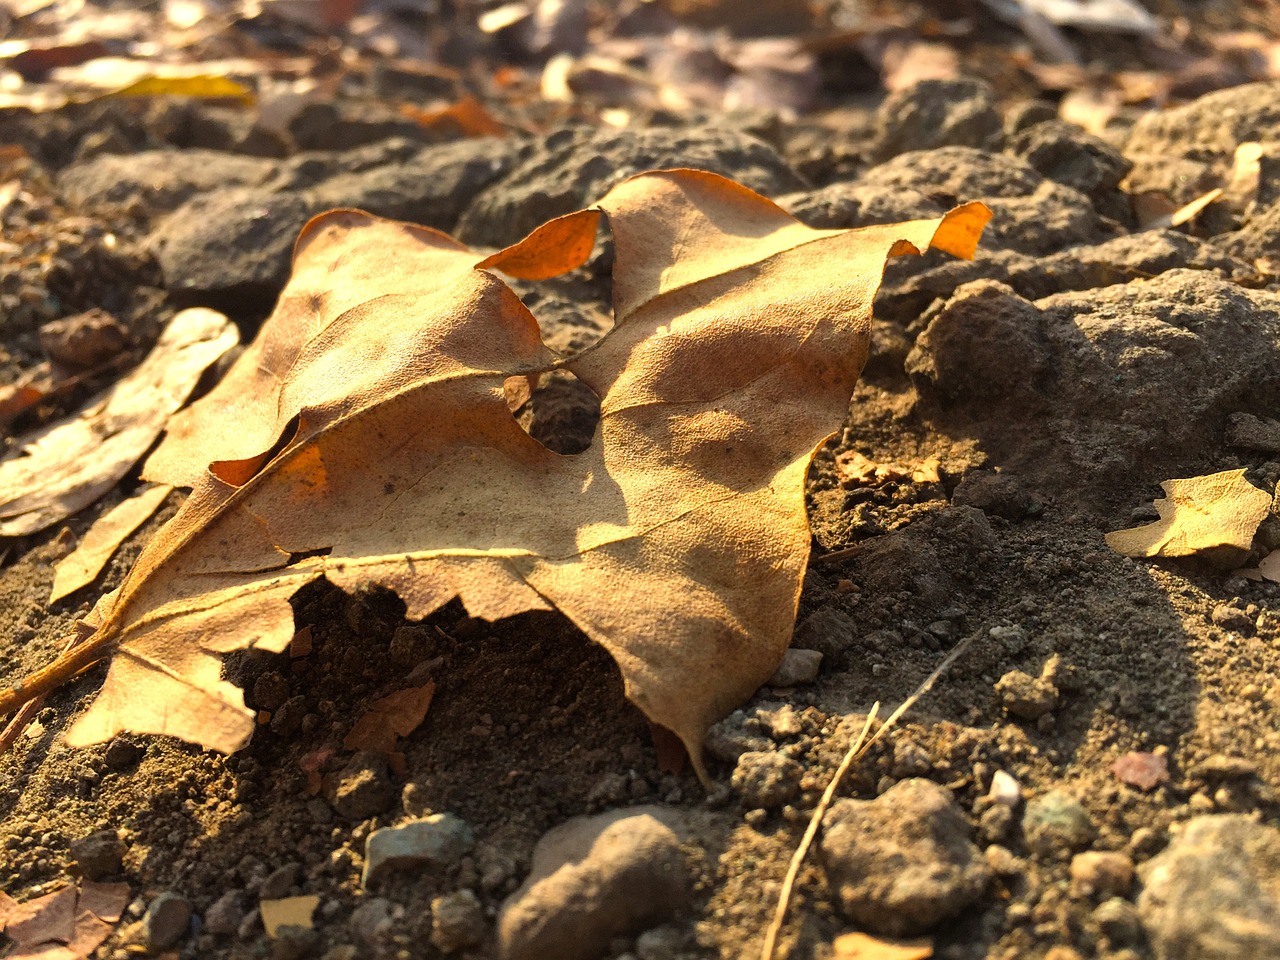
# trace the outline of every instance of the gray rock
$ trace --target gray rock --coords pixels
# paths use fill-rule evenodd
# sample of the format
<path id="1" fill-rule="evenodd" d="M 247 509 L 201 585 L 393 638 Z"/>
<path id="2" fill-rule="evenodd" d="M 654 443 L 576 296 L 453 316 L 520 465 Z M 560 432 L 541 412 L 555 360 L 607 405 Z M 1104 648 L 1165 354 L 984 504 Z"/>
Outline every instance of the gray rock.
<path id="1" fill-rule="evenodd" d="M 804 223 L 816 229 L 851 229 L 870 225 L 936 217 L 945 212 L 946 208 L 921 190 L 910 187 L 888 191 L 878 184 L 856 180 L 834 183 L 818 190 L 788 194 L 777 199 L 778 204 Z"/>
<path id="2" fill-rule="evenodd" d="M 304 960 L 315 955 L 321 944 L 321 935 L 316 929 L 293 925 L 283 925 L 277 929 L 276 935 L 271 945 L 271 960 Z"/>
<path id="3" fill-rule="evenodd" d="M 1064 292 L 1099 288 L 1148 278 L 1175 268 L 1220 271 L 1233 278 L 1246 279 L 1253 271 L 1247 263 L 1223 253 L 1219 247 L 1174 230 L 1154 230 L 1084 246 L 1077 246 L 1049 256 L 1032 256 L 1005 250 L 985 250 L 980 247 L 974 261 L 948 260 L 926 270 L 894 279 L 883 289 L 876 302 L 876 314 L 902 322 L 910 322 L 935 300 L 945 300 L 967 282 L 986 279 L 1001 281 L 1023 297 L 1033 300 Z"/>
<path id="4" fill-rule="evenodd" d="M 401 115 L 389 106 L 372 101 L 357 101 L 326 98 L 309 102 L 290 119 L 287 130 L 300 150 L 344 150 L 393 138 L 424 142 L 438 137 L 414 121 Z"/>
<path id="5" fill-rule="evenodd" d="M 501 246 L 514 242 L 544 222 L 596 202 L 612 186 L 638 172 L 667 167 L 692 167 L 726 175 L 769 197 L 800 189 L 805 186 L 774 150 L 761 141 L 738 131 L 711 128 L 600 132 L 579 128 L 562 128 L 531 147 L 529 157 L 478 196 L 464 214 L 458 226 L 458 234 L 467 243 Z"/>
<path id="6" fill-rule="evenodd" d="M 1132 127 L 1123 152 L 1135 165 L 1129 176 L 1128 190 L 1132 193 L 1155 191 L 1167 193 L 1176 204 L 1185 203 L 1220 185 L 1222 178 L 1230 169 L 1236 147 L 1246 140 L 1272 144 L 1280 140 L 1280 80 L 1238 86 L 1211 93 L 1180 107 L 1143 113 Z"/>
<path id="7" fill-rule="evenodd" d="M 298 191 L 310 189 L 334 177 L 362 173 L 382 167 L 407 164 L 424 149 L 422 143 L 395 137 L 344 150 L 329 149 L 296 153 L 280 163 L 277 172 L 264 186 L 277 191 Z"/>
<path id="8" fill-rule="evenodd" d="M 355 820 L 361 820 L 390 810 L 399 799 L 384 756 L 366 751 L 360 751 L 353 756 L 328 786 L 327 797 L 336 811 L 343 816 Z"/>
<path id="9" fill-rule="evenodd" d="M 778 807 L 794 799 L 799 793 L 803 766 L 780 752 L 744 752 L 739 758 L 732 776 L 732 786 L 749 808 L 767 809 Z"/>
<path id="10" fill-rule="evenodd" d="M 463 889 L 434 899 L 431 904 L 432 914 L 431 942 L 441 952 L 448 954 L 482 943 L 488 934 L 488 923 L 481 903 L 472 890 Z"/>
<path id="11" fill-rule="evenodd" d="M 71 842 L 69 846 L 71 856 L 79 868 L 81 875 L 92 881 L 102 880 L 120 872 L 126 848 L 114 829 L 105 829 L 92 832 L 84 837 Z"/>
<path id="12" fill-rule="evenodd" d="M 1139 868 L 1144 887 L 1137 906 L 1160 960 L 1271 960 L 1280 959 L 1280 830 L 1239 815 L 1213 815 L 1189 820 L 1164 851 Z"/>
<path id="13" fill-rule="evenodd" d="M 819 856 L 845 916 L 871 932 L 893 936 L 907 936 L 922 933 L 963 910 L 981 895 L 990 878 L 990 869 L 970 837 L 969 824 L 948 790 L 929 781 L 913 779 L 901 781 L 873 801 L 838 800 L 824 817 Z"/>
<path id="14" fill-rule="evenodd" d="M 1029 848 L 1041 856 L 1050 857 L 1081 850 L 1094 841 L 1096 829 L 1090 816 L 1078 799 L 1064 791 L 1052 790 L 1027 802 L 1022 821 L 1024 835 Z"/>
<path id="15" fill-rule="evenodd" d="M 289 895 L 301 875 L 301 865 L 297 863 L 287 863 L 274 870 L 264 879 L 258 892 L 261 899 L 271 900 L 284 898 Z"/>
<path id="16" fill-rule="evenodd" d="M 384 943 L 392 933 L 401 910 L 385 898 L 375 897 L 366 900 L 354 909 L 347 923 L 348 929 L 358 945 L 370 954 L 376 956 L 381 954 Z"/>
<path id="17" fill-rule="evenodd" d="M 219 936 L 230 936 L 235 934 L 245 915 L 241 891 L 232 890 L 226 892 L 207 909 L 204 915 L 204 931 Z"/>
<path id="18" fill-rule="evenodd" d="M 788 687 L 813 683 L 817 678 L 823 657 L 821 651 L 791 647 L 785 652 L 782 660 L 768 681 L 771 686 Z"/>
<path id="19" fill-rule="evenodd" d="M 1001 284 L 979 282 L 961 287 L 947 303 L 932 310 L 906 365 L 919 392 L 942 423 L 957 415 L 982 438 L 989 455 L 1011 472 L 1032 478 L 1038 491 L 1068 493 L 1121 477 L 1163 479 L 1179 456 L 1218 441 L 1217 431 L 1229 412 L 1239 412 L 1242 398 L 1280 397 L 1280 294 L 1243 288 L 1201 271 L 1173 270 L 1151 280 L 1053 296 L 1031 303 Z"/>
<path id="20" fill-rule="evenodd" d="M 621 811 L 570 820 L 543 836 L 534 851 L 531 871 L 523 886 L 504 903 L 498 922 L 498 953 L 501 960 L 541 960 L 553 956 L 561 960 L 598 960 L 614 937 L 631 934 L 667 920 L 690 900 L 693 868 L 681 845 L 682 825 L 669 809 L 654 807 L 636 807 Z"/>
<path id="21" fill-rule="evenodd" d="M 947 146 L 963 146 L 998 150 L 1003 140 L 1003 123 L 992 89 L 983 81 L 962 79 L 957 80 L 925 80 L 889 95 L 876 113 L 873 153 L 879 158 L 888 158 L 912 151 Z"/>
<path id="22" fill-rule="evenodd" d="M 770 750 L 772 745 L 769 739 L 763 736 L 759 724 L 743 710 L 737 710 L 710 727 L 704 744 L 708 754 L 718 760 L 736 764 L 743 754 L 750 751 L 766 752 Z"/>
<path id="23" fill-rule="evenodd" d="M 240 312 L 269 309 L 289 276 L 293 246 L 302 226 L 319 208 L 304 194 L 239 187 L 220 190 L 193 198 L 160 223 L 152 234 L 150 245 L 162 271 L 165 286 L 179 302 L 226 306 Z"/>
<path id="24" fill-rule="evenodd" d="M 1036 124 L 1013 135 L 1005 146 L 1008 151 L 1026 160 L 1044 176 L 1095 198 L 1104 196 L 1115 190 L 1132 166 L 1114 146 L 1073 124 L 1053 120 Z"/>
<path id="25" fill-rule="evenodd" d="M 1251 214 L 1239 229 L 1220 234 L 1210 241 L 1232 256 L 1252 264 L 1257 264 L 1259 269 L 1273 277 L 1280 273 L 1280 231 L 1280 202 L 1274 202 L 1268 206 Z"/>
<path id="26" fill-rule="evenodd" d="M 680 957 L 685 938 L 683 933 L 677 926 L 665 925 L 644 931 L 636 938 L 635 951 L 638 960 L 676 960 Z"/>
<path id="27" fill-rule="evenodd" d="M 1234 413 L 1229 417 L 1225 438 L 1228 445 L 1239 448 L 1269 453 L 1280 453 L 1280 422 L 1273 419 L 1256 417 L 1246 413 Z"/>
<path id="28" fill-rule="evenodd" d="M 276 161 L 211 150 L 189 149 L 146 150 L 128 155 L 104 154 L 68 166 L 57 178 L 58 189 L 73 203 L 80 206 L 140 204 L 146 215 L 153 216 L 173 211 L 195 195 L 221 191 L 233 187 L 254 187 L 263 183 L 276 171 Z"/>
<path id="29" fill-rule="evenodd" d="M 1022 719 L 1035 720 L 1052 711 L 1058 704 L 1058 690 L 1053 684 L 1014 669 L 1005 673 L 995 685 L 995 691 L 1000 696 L 1003 707 L 1009 713 Z"/>
<path id="30" fill-rule="evenodd" d="M 447 866 L 456 862 L 474 847 L 474 837 L 470 827 L 460 818 L 450 813 L 442 813 L 371 832 L 366 842 L 365 861 L 362 883 L 366 888 L 390 871 L 401 868 L 419 866 Z"/>
<path id="31" fill-rule="evenodd" d="M 314 198 L 320 208 L 354 207 L 385 217 L 414 222 L 451 232 L 465 208 L 479 192 L 509 170 L 516 158 L 516 148 L 510 141 L 480 138 L 427 147 L 401 162 L 387 164 L 356 172 L 344 172 L 329 178 L 315 188 Z"/>
<path id="32" fill-rule="evenodd" d="M 166 891 L 160 894 L 151 901 L 141 919 L 141 942 L 150 952 L 159 952 L 175 945 L 187 933 L 192 913 L 191 905 L 186 899 L 174 893 Z"/>

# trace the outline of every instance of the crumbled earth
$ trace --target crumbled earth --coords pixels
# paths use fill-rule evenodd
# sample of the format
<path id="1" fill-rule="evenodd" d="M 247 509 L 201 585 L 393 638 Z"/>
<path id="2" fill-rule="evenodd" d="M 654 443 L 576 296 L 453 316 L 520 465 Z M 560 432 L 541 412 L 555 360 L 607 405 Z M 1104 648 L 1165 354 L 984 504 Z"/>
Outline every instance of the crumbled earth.
<path id="1" fill-rule="evenodd" d="M 934 214 L 961 200 L 985 200 L 998 215 L 975 262 L 958 264 L 936 254 L 892 265 L 879 298 L 871 359 L 842 430 L 816 457 L 808 490 L 815 551 L 802 596 L 794 647 L 810 652 L 712 731 L 707 748 L 717 786 L 709 793 L 626 701 L 612 661 L 559 616 L 535 613 L 489 624 L 454 606 L 413 624 L 394 595 L 310 585 L 293 602 L 311 649 L 228 657 L 226 672 L 260 713 L 252 743 L 229 758 L 166 739 L 126 735 L 94 748 L 69 750 L 60 737 L 106 674 L 100 665 L 56 693 L 0 765 L 0 889 L 23 901 L 80 879 L 128 883 L 133 900 L 97 958 L 170 950 L 179 958 L 507 958 L 544 956 L 540 930 L 570 939 L 582 960 L 684 960 L 757 956 L 790 858 L 829 779 L 873 703 L 900 704 L 961 639 L 966 653 L 843 781 L 821 845 L 803 869 L 781 941 L 792 958 L 831 958 L 835 937 L 870 920 L 878 931 L 928 935 L 945 960 L 1251 958 L 1280 957 L 1273 935 L 1223 940 L 1226 926 L 1274 931 L 1280 910 L 1280 733 L 1268 718 L 1280 703 L 1280 584 L 1250 580 L 1201 560 L 1131 561 L 1106 547 L 1104 533 L 1149 519 L 1160 480 L 1239 468 L 1268 490 L 1280 477 L 1268 428 L 1280 415 L 1280 180 L 1272 163 L 1253 196 L 1223 200 L 1182 226 L 1141 229 L 1127 191 L 1168 190 L 1180 203 L 1221 182 L 1240 138 L 1280 143 L 1280 83 L 1215 93 L 1103 140 L 967 82 L 916 87 L 825 130 L 824 151 L 812 152 L 814 124 L 710 122 L 606 133 L 573 125 L 544 136 L 428 141 L 395 122 L 348 123 L 344 149 L 324 149 L 325 116 L 296 119 L 290 144 L 190 133 L 224 123 L 216 106 L 119 101 L 45 119 L 0 117 L 0 142 L 24 143 L 33 159 L 7 217 L 0 369 L 9 376 L 41 360 L 40 326 L 100 306 L 124 327 L 123 351 L 143 350 L 170 311 L 192 302 L 224 308 L 250 336 L 284 281 L 292 236 L 316 210 L 354 204 L 497 246 L 645 167 L 705 165 L 767 192 L 814 226 L 850 226 Z M 53 564 L 135 480 L 56 530 L 8 543 L 0 576 L 0 670 L 16 678 L 46 663 L 101 590 L 112 589 L 177 500 L 132 538 L 95 586 L 48 606 Z M 550 284 L 517 286 L 559 349 L 580 350 L 608 326 L 608 245 L 579 272 Z M 428 714 L 394 762 L 341 747 L 364 705 L 407 684 L 437 684 Z M 544 386 L 520 419 L 544 443 L 569 454 L 589 442 L 596 412 L 583 385 L 563 377 Z M 938 467 L 852 483 L 839 465 L 853 452 L 877 462 Z M 1111 767 L 1132 752 L 1163 758 L 1168 775 L 1131 787 Z M 19 430 L 72 408 L 87 394 L 69 391 L 26 413 Z M 268 933 L 263 918 L 299 896 L 319 899 Z M 1253 560 L 1280 545 L 1280 513 L 1263 522 Z"/>

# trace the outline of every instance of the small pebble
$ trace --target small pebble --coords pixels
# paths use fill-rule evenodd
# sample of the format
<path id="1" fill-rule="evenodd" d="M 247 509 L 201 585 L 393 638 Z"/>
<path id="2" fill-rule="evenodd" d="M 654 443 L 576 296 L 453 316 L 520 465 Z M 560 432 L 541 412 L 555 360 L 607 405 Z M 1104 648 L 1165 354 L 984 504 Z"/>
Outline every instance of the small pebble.
<path id="1" fill-rule="evenodd" d="M 817 678 L 823 656 L 821 652 L 809 649 L 789 648 L 784 654 L 781 662 L 769 680 L 768 685 L 778 687 L 791 687 L 813 683 Z"/>
<path id="2" fill-rule="evenodd" d="M 1116 759 L 1110 767 L 1111 772 L 1120 782 L 1144 791 L 1149 792 L 1169 780 L 1167 756 L 1161 754 L 1142 752 L 1129 752 Z"/>
<path id="3" fill-rule="evenodd" d="M 104 755 L 104 761 L 108 768 L 117 772 L 122 772 L 132 769 L 140 760 L 145 752 L 140 746 L 121 736 L 117 736 L 109 743 Z"/>
<path id="4" fill-rule="evenodd" d="M 1059 694 L 1057 688 L 1048 682 L 1017 670 L 1012 670 L 1003 675 L 995 686 L 996 693 L 1000 696 L 1003 707 L 1010 714 L 1019 718 L 1034 721 L 1049 713 L 1057 706 Z"/>
<path id="5" fill-rule="evenodd" d="M 232 890 L 222 894 L 204 913 L 204 930 L 218 936 L 229 936 L 235 933 L 244 916 L 242 897 L 239 891 Z"/>
<path id="6" fill-rule="evenodd" d="M 1214 608 L 1211 614 L 1211 621 L 1216 625 L 1226 630 L 1250 635 L 1254 630 L 1254 619 L 1243 610 L 1229 603 L 1219 603 Z"/>
<path id="7" fill-rule="evenodd" d="M 1097 832 L 1088 813 L 1078 799 L 1063 791 L 1053 790 L 1028 802 L 1023 815 L 1023 831 L 1030 849 L 1043 857 L 1085 849 L 1093 840 Z"/>
<path id="8" fill-rule="evenodd" d="M 1100 930 L 1113 944 L 1120 945 L 1130 944 L 1138 942 L 1142 935 L 1142 924 L 1137 908 L 1127 900 L 1117 897 L 1113 897 L 1104 901 L 1092 912 L 1091 917 Z"/>
<path id="9" fill-rule="evenodd" d="M 483 908 L 479 900 L 471 890 L 464 889 L 436 898 L 432 902 L 432 925 L 431 942 L 440 951 L 447 954 L 482 943 L 488 932 L 488 925 Z"/>
<path id="10" fill-rule="evenodd" d="M 366 888 L 392 870 L 425 865 L 440 867 L 456 863 L 474 847 L 474 838 L 470 826 L 464 821 L 451 813 L 443 813 L 391 827 L 376 830 L 369 834 L 365 850 L 365 865 L 361 883 Z"/>
<path id="11" fill-rule="evenodd" d="M 70 843 L 70 855 L 79 868 L 81 875 L 90 881 L 99 881 L 117 874 L 121 871 L 126 848 L 114 829 L 105 829 L 92 832 L 84 837 Z"/>
<path id="12" fill-rule="evenodd" d="M 141 919 L 141 942 L 149 951 L 158 953 L 175 945 L 187 932 L 192 914 L 191 905 L 186 899 L 174 893 L 166 891 L 160 894 L 151 901 Z"/>
<path id="13" fill-rule="evenodd" d="M 271 945 L 271 960 L 304 960 L 309 957 L 314 956 L 320 945 L 321 939 L 319 932 L 311 928 L 293 925 L 285 925 L 278 928 Z"/>
<path id="14" fill-rule="evenodd" d="M 259 892 L 260 898 L 266 900 L 280 899 L 288 896 L 301 874 L 301 865 L 296 863 L 289 863 L 279 867 L 270 873 L 262 883 Z"/>
<path id="15" fill-rule="evenodd" d="M 638 960 L 678 960 L 683 944 L 684 937 L 679 927 L 666 925 L 643 931 L 635 940 L 635 954 Z"/>
<path id="16" fill-rule="evenodd" d="M 1071 894 L 1079 899 L 1122 897 L 1127 896 L 1131 888 L 1134 874 L 1134 864 L 1130 857 L 1122 853 L 1106 851 L 1086 851 L 1073 856 L 1070 866 Z"/>
<path id="17" fill-rule="evenodd" d="M 328 792 L 328 798 L 336 811 L 343 816 L 353 820 L 362 820 L 390 810 L 395 804 L 398 798 L 385 758 L 378 754 L 366 751 L 356 753 L 338 775 Z"/>
<path id="18" fill-rule="evenodd" d="M 1022 796 L 1021 788 L 1016 779 L 1004 770 L 996 770 L 992 777 L 991 784 L 987 796 L 992 802 L 1011 809 L 1016 807 L 1021 802 Z"/>
<path id="19" fill-rule="evenodd" d="M 799 795 L 803 767 L 796 761 L 778 752 L 747 752 L 739 758 L 731 779 L 731 785 L 748 807 L 770 809 L 781 806 Z"/>

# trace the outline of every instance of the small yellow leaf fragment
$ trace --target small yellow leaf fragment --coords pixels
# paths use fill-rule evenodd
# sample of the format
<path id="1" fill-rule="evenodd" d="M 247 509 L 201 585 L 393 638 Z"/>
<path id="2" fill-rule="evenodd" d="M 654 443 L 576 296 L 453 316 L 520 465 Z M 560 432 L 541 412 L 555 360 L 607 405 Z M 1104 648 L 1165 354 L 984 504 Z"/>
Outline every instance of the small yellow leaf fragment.
<path id="1" fill-rule="evenodd" d="M 313 915 L 321 899 L 315 895 L 305 895 L 272 900 L 264 900 L 260 902 L 261 918 L 268 937 L 273 939 L 277 937 L 281 926 L 293 926 L 311 928 Z"/>
<path id="2" fill-rule="evenodd" d="M 87 585 L 95 579 L 125 539 L 153 515 L 173 488 L 165 484 L 156 484 L 120 503 L 97 520 L 89 529 L 74 551 L 55 565 L 55 576 L 49 602 L 54 602 Z"/>
<path id="3" fill-rule="evenodd" d="M 152 76 L 139 79 L 119 89 L 103 95 L 101 99 L 173 96 L 201 99 L 233 99 L 250 106 L 256 101 L 253 92 L 243 85 L 226 77 L 203 75 L 175 77 Z"/>
<path id="4" fill-rule="evenodd" d="M 1106 543 L 1119 553 L 1129 557 L 1183 556 L 1218 547 L 1234 547 L 1248 551 L 1259 525 L 1269 512 L 1272 496 L 1245 480 L 1243 468 L 1199 477 L 1163 481 L 1166 498 L 1153 501 L 1161 519 L 1144 526 L 1116 531 L 1106 535 Z"/>
<path id="5" fill-rule="evenodd" d="M 838 936 L 833 944 L 833 960 L 926 960 L 933 956 L 933 945 L 929 939 L 891 940 L 883 939 L 864 933 L 855 931 Z"/>

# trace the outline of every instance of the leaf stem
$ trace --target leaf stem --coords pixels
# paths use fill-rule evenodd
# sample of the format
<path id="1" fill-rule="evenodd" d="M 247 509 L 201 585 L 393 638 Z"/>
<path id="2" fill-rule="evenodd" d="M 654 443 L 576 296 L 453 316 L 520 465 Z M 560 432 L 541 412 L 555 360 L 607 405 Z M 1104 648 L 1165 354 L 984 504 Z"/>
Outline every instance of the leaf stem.
<path id="1" fill-rule="evenodd" d="M 70 637 L 58 657 L 51 663 L 35 672 L 12 687 L 0 690 L 0 718 L 19 710 L 27 704 L 51 692 L 100 659 L 107 634 L 100 632 L 96 637 L 92 634 L 85 638 Z"/>

